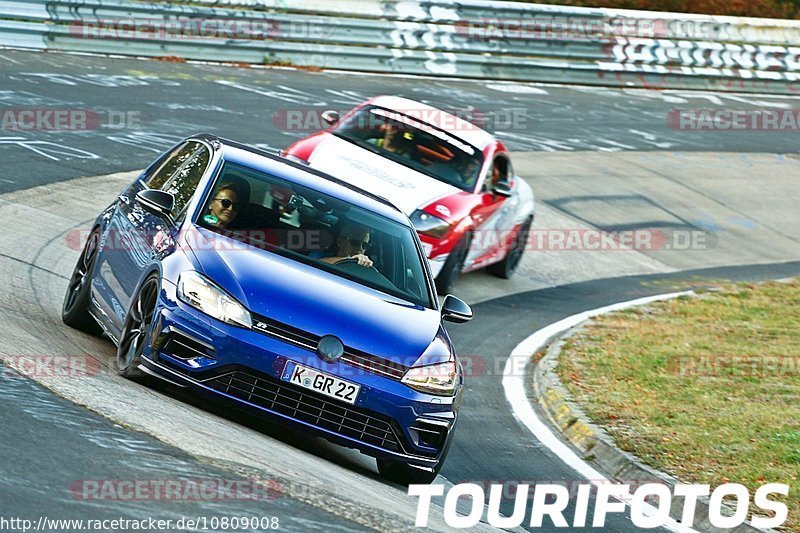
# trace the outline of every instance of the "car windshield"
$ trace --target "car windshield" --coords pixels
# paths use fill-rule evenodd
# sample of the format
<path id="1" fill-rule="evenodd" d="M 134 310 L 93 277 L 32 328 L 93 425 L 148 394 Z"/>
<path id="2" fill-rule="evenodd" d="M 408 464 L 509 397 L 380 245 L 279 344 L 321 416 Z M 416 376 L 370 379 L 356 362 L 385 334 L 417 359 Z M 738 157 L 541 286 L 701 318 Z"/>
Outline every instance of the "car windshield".
<path id="1" fill-rule="evenodd" d="M 443 130 L 400 113 L 373 106 L 368 106 L 344 120 L 333 132 L 336 135 L 403 165 L 466 191 L 472 190 L 478 178 L 483 162 L 483 154 L 474 147 Z"/>
<path id="2" fill-rule="evenodd" d="M 412 228 L 342 200 L 264 172 L 226 161 L 220 171 L 211 192 L 195 222 L 199 225 L 245 243 L 338 275 L 422 307 L 434 308 L 425 273 L 424 260 L 417 247 L 416 234 Z"/>

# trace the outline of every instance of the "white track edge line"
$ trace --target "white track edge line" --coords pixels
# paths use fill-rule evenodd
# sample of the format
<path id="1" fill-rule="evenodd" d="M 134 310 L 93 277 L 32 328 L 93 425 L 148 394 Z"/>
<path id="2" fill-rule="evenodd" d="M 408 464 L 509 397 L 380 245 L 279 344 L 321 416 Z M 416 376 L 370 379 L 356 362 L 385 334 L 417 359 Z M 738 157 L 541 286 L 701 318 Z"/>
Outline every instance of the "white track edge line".
<path id="1" fill-rule="evenodd" d="M 506 398 L 510 405 L 514 415 L 539 441 L 570 467 L 594 485 L 609 484 L 611 481 L 582 459 L 560 439 L 552 431 L 536 414 L 526 394 L 525 377 L 531 356 L 547 344 L 552 338 L 593 317 L 624 309 L 693 294 L 693 291 L 683 291 L 635 299 L 587 311 L 570 316 L 536 331 L 517 345 L 507 359 L 502 382 Z M 663 526 L 673 532 L 694 532 L 695 530 L 679 523 L 670 517 Z M 630 507 L 632 497 L 630 493 L 619 499 Z M 645 503 L 645 508 L 654 514 L 655 508 L 651 505 Z M 516 362 L 521 358 L 525 361 L 521 364 Z"/>

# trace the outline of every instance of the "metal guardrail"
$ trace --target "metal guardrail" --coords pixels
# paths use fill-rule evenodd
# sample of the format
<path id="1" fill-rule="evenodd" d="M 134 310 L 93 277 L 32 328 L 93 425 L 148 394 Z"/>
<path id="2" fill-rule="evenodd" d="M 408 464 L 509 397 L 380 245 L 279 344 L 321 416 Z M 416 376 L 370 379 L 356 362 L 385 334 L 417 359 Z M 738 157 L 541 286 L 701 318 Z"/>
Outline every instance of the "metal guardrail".
<path id="1" fill-rule="evenodd" d="M 689 88 L 784 93 L 800 91 L 800 22 L 714 17 L 473 0 L 449 1 L 345 0 L 207 0 L 148 2 L 132 0 L 54 0 L 0 1 L 0 46 L 156 57 L 171 56 L 197 60 L 287 64 L 367 71 L 598 85 L 664 88 Z"/>
<path id="2" fill-rule="evenodd" d="M 573 21 L 602 20 L 617 24 L 623 21 L 647 20 L 659 22 L 658 37 L 673 39 L 703 39 L 712 41 L 794 45 L 800 42 L 800 25 L 799 21 L 733 17 L 576 7 L 506 1 L 484 0 L 424 0 L 420 1 L 380 0 L 193 0 L 192 3 L 198 5 L 311 14 L 323 14 L 335 16 L 351 16 L 356 13 L 359 17 L 425 22 L 455 22 L 467 20 L 494 19 L 552 19 Z M 644 38 L 651 35 L 637 35 Z"/>
<path id="3" fill-rule="evenodd" d="M 3 45 L 18 48 L 42 50 L 46 49 L 46 44 L 44 41 L 44 35 L 47 30 L 47 26 L 41 23 L 21 22 L 13 22 L 0 20 L 0 41 Z"/>

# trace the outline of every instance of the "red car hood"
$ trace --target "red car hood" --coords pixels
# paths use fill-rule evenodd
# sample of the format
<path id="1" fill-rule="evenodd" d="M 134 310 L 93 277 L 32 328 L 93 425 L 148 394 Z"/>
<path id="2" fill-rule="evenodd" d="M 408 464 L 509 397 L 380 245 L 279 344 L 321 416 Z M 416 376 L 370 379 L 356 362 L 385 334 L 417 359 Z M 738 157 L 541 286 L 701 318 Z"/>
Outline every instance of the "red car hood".
<path id="1" fill-rule="evenodd" d="M 460 189 L 390 160 L 329 133 L 320 143 L 313 152 L 309 160 L 311 166 L 361 188 L 384 197 L 408 215 L 442 197 L 461 192 Z"/>

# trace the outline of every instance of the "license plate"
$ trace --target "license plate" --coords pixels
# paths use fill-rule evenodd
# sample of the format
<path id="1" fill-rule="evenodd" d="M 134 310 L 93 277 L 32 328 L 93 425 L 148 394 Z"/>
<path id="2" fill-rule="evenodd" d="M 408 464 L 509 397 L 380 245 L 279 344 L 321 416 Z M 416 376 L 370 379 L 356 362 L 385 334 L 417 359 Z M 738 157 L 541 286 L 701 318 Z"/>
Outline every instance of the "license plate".
<path id="1" fill-rule="evenodd" d="M 360 385 L 354 384 L 326 373 L 291 362 L 288 362 L 282 374 L 282 380 L 339 400 L 349 404 L 354 404 L 360 390 Z"/>

